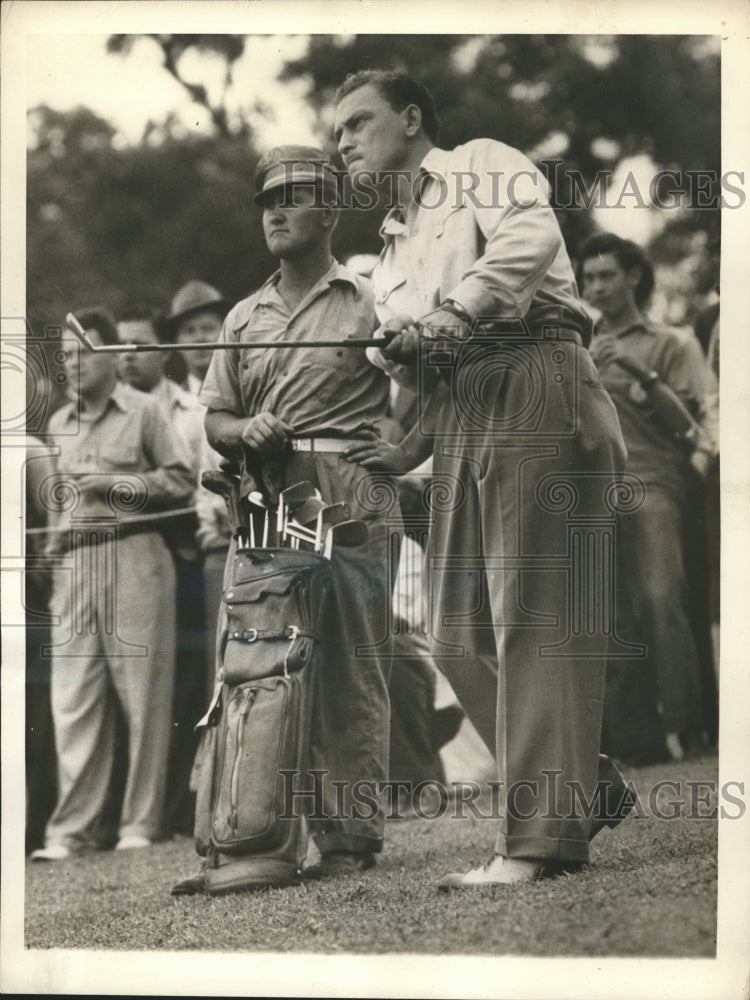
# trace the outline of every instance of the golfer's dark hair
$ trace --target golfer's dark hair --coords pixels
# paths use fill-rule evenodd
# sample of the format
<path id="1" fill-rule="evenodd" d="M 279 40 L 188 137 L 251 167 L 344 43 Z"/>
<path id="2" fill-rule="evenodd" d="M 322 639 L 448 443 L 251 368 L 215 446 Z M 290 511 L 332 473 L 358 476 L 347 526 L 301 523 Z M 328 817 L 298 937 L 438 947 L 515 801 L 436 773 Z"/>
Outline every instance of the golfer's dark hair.
<path id="1" fill-rule="evenodd" d="M 363 70 L 353 74 L 349 74 L 336 92 L 335 103 L 337 104 L 350 93 L 368 84 L 375 86 L 394 111 L 400 112 L 409 105 L 413 104 L 420 108 L 422 116 L 422 127 L 425 133 L 432 142 L 437 142 L 440 124 L 434 100 L 431 94 L 424 85 L 400 71 L 372 70 Z"/>
<path id="2" fill-rule="evenodd" d="M 103 345 L 114 345 L 119 343 L 118 335 L 115 321 L 110 311 L 104 306 L 82 308 L 74 313 L 84 330 L 95 329 L 98 333 Z"/>
<path id="3" fill-rule="evenodd" d="M 612 233 L 599 233 L 590 237 L 581 247 L 578 254 L 577 277 L 580 288 L 582 281 L 582 265 L 586 260 L 603 255 L 613 255 L 622 269 L 627 272 L 637 269 L 640 273 L 640 279 L 634 291 L 635 304 L 640 308 L 647 302 L 654 288 L 654 275 L 653 268 L 643 249 L 632 241 L 624 239 Z"/>

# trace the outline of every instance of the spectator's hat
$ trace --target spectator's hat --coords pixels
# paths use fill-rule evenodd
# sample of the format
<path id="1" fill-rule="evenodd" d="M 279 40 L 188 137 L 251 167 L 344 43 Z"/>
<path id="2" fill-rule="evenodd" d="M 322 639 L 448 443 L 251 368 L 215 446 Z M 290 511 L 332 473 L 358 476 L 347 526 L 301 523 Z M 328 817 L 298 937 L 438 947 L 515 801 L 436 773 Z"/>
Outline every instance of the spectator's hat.
<path id="1" fill-rule="evenodd" d="M 323 150 L 313 147 L 298 145 L 284 145 L 273 148 L 262 157 L 257 166 L 255 177 L 256 193 L 254 198 L 255 204 L 262 205 L 264 197 L 268 192 L 277 188 L 295 184 L 307 185 L 318 184 L 324 193 L 335 199 L 337 192 L 336 180 L 329 157 Z"/>
<path id="2" fill-rule="evenodd" d="M 209 284 L 198 280 L 192 280 L 181 287 L 174 296 L 172 300 L 170 313 L 166 320 L 171 329 L 188 315 L 204 309 L 210 308 L 223 315 L 227 312 L 228 304 L 219 291 Z"/>

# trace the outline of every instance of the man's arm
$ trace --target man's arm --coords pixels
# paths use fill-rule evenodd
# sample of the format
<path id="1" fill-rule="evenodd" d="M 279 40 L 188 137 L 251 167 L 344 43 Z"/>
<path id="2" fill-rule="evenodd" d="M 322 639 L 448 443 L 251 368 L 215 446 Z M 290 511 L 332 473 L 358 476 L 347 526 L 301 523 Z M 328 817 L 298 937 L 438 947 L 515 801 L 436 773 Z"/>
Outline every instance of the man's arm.
<path id="1" fill-rule="evenodd" d="M 152 465 L 150 470 L 139 471 L 138 475 L 145 481 L 148 500 L 145 510 L 155 510 L 177 507 L 192 500 L 195 489 L 195 476 L 191 460 L 177 434 L 173 431 L 156 400 L 149 399 L 144 408 L 142 428 L 143 437 L 142 446 L 145 455 Z"/>
<path id="2" fill-rule="evenodd" d="M 453 302 L 472 319 L 484 316 L 522 317 L 526 315 L 533 298 L 563 246 L 562 236 L 554 213 L 549 203 L 547 182 L 543 175 L 526 156 L 513 148 L 488 140 L 482 140 L 471 144 L 470 172 L 480 180 L 476 192 L 477 204 L 469 203 L 466 210 L 472 211 L 485 242 L 483 251 L 454 288 L 448 291 L 443 298 Z"/>
<path id="3" fill-rule="evenodd" d="M 267 410 L 249 417 L 237 417 L 232 411 L 209 408 L 205 420 L 205 427 L 209 444 L 224 457 L 237 461 L 241 460 L 244 447 L 248 447 L 257 454 L 264 457 L 284 451 L 290 436 L 294 430 L 292 426 L 281 420 Z"/>
<path id="4" fill-rule="evenodd" d="M 431 391 L 421 416 L 399 444 L 392 444 L 374 436 L 372 441 L 349 447 L 341 455 L 348 461 L 357 463 L 370 470 L 401 474 L 417 468 L 432 455 L 438 413 L 450 390 L 440 381 Z"/>

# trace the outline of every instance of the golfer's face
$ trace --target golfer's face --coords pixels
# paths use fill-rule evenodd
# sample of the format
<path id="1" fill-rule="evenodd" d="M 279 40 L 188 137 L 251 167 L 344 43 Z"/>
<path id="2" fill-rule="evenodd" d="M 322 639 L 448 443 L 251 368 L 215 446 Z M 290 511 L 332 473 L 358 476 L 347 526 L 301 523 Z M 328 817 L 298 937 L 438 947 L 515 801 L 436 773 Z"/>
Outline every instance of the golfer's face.
<path id="1" fill-rule="evenodd" d="M 336 107 L 334 133 L 339 151 L 350 174 L 363 170 L 378 172 L 400 169 L 404 166 L 407 149 L 405 130 L 406 126 L 405 111 L 396 112 L 373 84 L 367 84 L 346 95 Z"/>
<path id="2" fill-rule="evenodd" d="M 309 185 L 290 185 L 280 187 L 268 192 L 263 201 L 263 226 L 265 238 L 270 252 L 279 259 L 293 259 L 303 256 L 310 251 L 319 248 L 328 235 L 323 221 L 325 213 L 316 202 L 315 194 Z"/>

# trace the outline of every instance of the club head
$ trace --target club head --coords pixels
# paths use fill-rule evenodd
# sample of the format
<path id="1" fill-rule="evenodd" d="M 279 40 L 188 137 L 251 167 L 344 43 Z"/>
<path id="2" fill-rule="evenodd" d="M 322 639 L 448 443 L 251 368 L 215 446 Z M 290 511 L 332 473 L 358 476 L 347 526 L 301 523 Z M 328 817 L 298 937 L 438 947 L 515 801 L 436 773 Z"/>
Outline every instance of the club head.
<path id="1" fill-rule="evenodd" d="M 307 500 L 316 495 L 316 490 L 309 481 L 302 481 L 288 487 L 280 492 L 277 513 L 277 531 L 283 545 L 286 535 L 286 525 L 291 512 Z"/>
<path id="2" fill-rule="evenodd" d="M 267 511 L 269 506 L 266 499 L 261 492 L 256 490 L 257 491 L 252 491 L 247 494 L 247 502 L 254 506 Z"/>
<path id="3" fill-rule="evenodd" d="M 239 485 L 238 480 L 227 472 L 219 470 L 205 470 L 201 476 L 201 483 L 202 487 L 214 493 L 223 497 L 229 496 Z"/>
<path id="4" fill-rule="evenodd" d="M 368 534 L 367 524 L 361 520 L 346 520 L 332 525 L 325 534 L 324 545 L 324 554 L 326 558 L 330 558 L 334 544 L 346 547 L 354 547 L 362 544 L 367 540 Z"/>
<path id="5" fill-rule="evenodd" d="M 348 504 L 344 502 L 328 505 L 322 508 L 319 513 L 316 522 L 316 543 L 315 548 L 318 553 L 322 550 L 324 536 L 326 532 L 331 526 L 345 521 L 350 518 L 350 508 Z"/>
<path id="6" fill-rule="evenodd" d="M 303 481 L 292 485 L 281 491 L 278 498 L 287 506 L 297 505 L 316 495 L 316 490 L 312 483 L 308 481 Z"/>
<path id="7" fill-rule="evenodd" d="M 297 523 L 305 525 L 313 524 L 317 519 L 319 514 L 326 506 L 325 502 L 319 497 L 313 496 L 306 500 L 294 510 L 293 518 Z"/>

